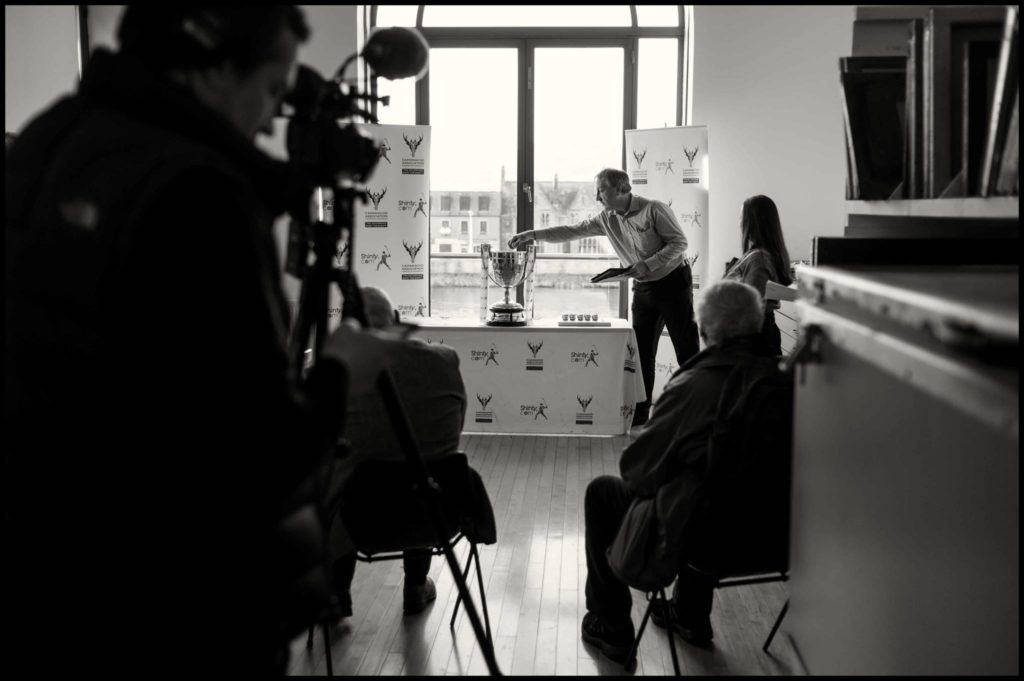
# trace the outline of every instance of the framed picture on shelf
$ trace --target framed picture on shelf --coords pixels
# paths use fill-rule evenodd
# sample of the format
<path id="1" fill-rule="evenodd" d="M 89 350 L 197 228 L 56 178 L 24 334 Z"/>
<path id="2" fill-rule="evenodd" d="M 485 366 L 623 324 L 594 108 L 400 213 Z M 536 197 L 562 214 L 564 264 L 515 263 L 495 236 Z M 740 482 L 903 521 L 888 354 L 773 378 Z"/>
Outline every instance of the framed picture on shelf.
<path id="1" fill-rule="evenodd" d="M 903 191 L 905 145 L 907 76 L 907 59 L 903 57 L 845 57 L 840 59 L 841 91 L 847 142 L 849 185 L 854 200 L 893 199 L 904 198 Z"/>
<path id="2" fill-rule="evenodd" d="M 926 174 L 924 192 L 929 197 L 968 196 L 964 175 L 965 163 L 965 147 L 970 147 L 970 133 L 964 134 L 973 124 L 986 128 L 987 119 L 976 121 L 971 120 L 969 102 L 965 98 L 965 89 L 976 93 L 975 109 L 983 107 L 984 91 L 988 86 L 984 79 L 977 82 L 970 78 L 972 43 L 980 43 L 973 49 L 975 66 L 972 73 L 990 73 L 991 48 L 979 44 L 997 43 L 1002 39 L 1006 6 L 960 6 L 956 7 L 931 7 L 925 29 L 925 68 L 926 106 L 924 132 L 924 142 Z"/>
<path id="3" fill-rule="evenodd" d="M 1006 15 L 1000 48 L 986 135 L 979 182 L 979 194 L 983 196 L 1019 194 L 1019 116 L 1018 112 L 1019 102 L 1019 9 L 1015 5 L 1006 8 Z"/>

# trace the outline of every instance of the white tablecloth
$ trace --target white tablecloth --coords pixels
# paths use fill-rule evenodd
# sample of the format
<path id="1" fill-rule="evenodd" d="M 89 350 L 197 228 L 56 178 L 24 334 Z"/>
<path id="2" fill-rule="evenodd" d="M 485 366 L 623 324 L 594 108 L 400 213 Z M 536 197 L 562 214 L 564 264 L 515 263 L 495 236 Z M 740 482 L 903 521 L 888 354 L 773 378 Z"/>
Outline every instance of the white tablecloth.
<path id="1" fill-rule="evenodd" d="M 442 343 L 457 350 L 469 401 L 464 432 L 496 432 L 617 435 L 626 432 L 632 420 L 635 403 L 644 399 L 644 391 L 633 330 L 625 320 L 613 319 L 611 327 L 559 327 L 556 320 L 536 320 L 526 327 L 495 327 L 471 320 L 443 320 L 427 318 L 413 335 L 432 343 Z"/>

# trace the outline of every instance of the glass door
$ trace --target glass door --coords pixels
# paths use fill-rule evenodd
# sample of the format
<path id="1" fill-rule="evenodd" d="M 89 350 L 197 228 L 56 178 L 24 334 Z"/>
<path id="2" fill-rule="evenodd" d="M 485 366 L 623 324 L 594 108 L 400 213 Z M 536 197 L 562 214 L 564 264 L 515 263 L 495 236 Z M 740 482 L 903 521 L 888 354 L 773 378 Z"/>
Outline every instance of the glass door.
<path id="1" fill-rule="evenodd" d="M 595 199 L 594 176 L 602 167 L 622 168 L 624 133 L 628 116 L 627 57 L 631 52 L 626 45 L 545 44 L 531 43 L 530 77 L 532 152 L 532 229 L 541 229 L 558 225 L 573 225 L 598 214 L 604 209 Z M 535 317 L 559 317 L 564 313 L 596 313 L 606 319 L 620 316 L 620 283 L 590 284 L 590 277 L 620 263 L 606 236 L 597 236 L 561 243 L 541 243 L 534 277 Z"/>
<path id="2" fill-rule="evenodd" d="M 519 142 L 519 92 L 521 47 L 465 47 L 433 47 L 430 52 L 429 87 L 429 123 L 432 129 L 430 230 L 431 278 L 431 316 L 451 318 L 471 318 L 479 316 L 481 273 L 479 255 L 481 244 L 489 244 L 492 250 L 507 249 L 507 242 L 518 228 L 517 189 Z"/>
<path id="3" fill-rule="evenodd" d="M 595 197 L 593 176 L 603 167 L 623 168 L 623 131 L 631 123 L 631 41 L 615 39 L 589 40 L 503 40 L 477 41 L 435 39 L 430 49 L 430 70 L 419 86 L 419 98 L 429 104 L 418 112 L 417 121 L 432 127 L 431 207 L 431 316 L 475 318 L 479 313 L 480 245 L 487 242 L 493 250 L 506 250 L 508 240 L 518 231 L 577 223 L 602 210 Z M 617 317 L 624 308 L 625 288 L 619 283 L 591 285 L 590 277 L 619 263 L 606 237 L 590 237 L 563 244 L 541 243 L 534 275 L 535 317 L 552 318 L 567 312 L 597 314 L 605 319 Z M 518 287 L 517 299 L 523 303 L 523 286 Z"/>

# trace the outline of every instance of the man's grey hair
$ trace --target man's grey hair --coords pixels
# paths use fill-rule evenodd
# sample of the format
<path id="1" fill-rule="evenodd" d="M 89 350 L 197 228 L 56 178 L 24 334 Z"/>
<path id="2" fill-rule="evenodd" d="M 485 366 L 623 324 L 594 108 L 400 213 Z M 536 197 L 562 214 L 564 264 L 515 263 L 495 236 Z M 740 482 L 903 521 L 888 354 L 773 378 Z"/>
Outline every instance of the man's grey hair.
<path id="1" fill-rule="evenodd" d="M 360 289 L 362 294 L 364 306 L 369 326 L 377 329 L 389 327 L 395 323 L 395 309 L 388 295 L 381 289 L 371 286 L 365 286 Z"/>
<path id="2" fill-rule="evenodd" d="M 595 178 L 598 182 L 604 182 L 611 187 L 615 188 L 621 193 L 631 192 L 631 186 L 628 174 L 624 171 L 613 168 L 605 168 L 598 172 Z"/>
<path id="3" fill-rule="evenodd" d="M 752 286 L 733 280 L 720 280 L 707 288 L 700 297 L 696 304 L 697 321 L 708 346 L 716 345 L 735 337 L 759 333 L 763 322 L 763 303 L 760 295 Z"/>

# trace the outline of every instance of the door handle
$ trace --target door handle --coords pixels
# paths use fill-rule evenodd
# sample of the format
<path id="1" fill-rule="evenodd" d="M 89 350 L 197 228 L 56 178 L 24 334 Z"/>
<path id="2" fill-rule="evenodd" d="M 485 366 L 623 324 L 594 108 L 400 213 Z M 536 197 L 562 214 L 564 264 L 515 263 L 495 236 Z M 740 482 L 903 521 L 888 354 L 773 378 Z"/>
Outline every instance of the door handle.
<path id="1" fill-rule="evenodd" d="M 533 200 L 532 197 L 532 190 L 531 186 L 527 183 L 523 183 L 523 190 L 526 195 L 528 203 L 532 204 Z"/>

